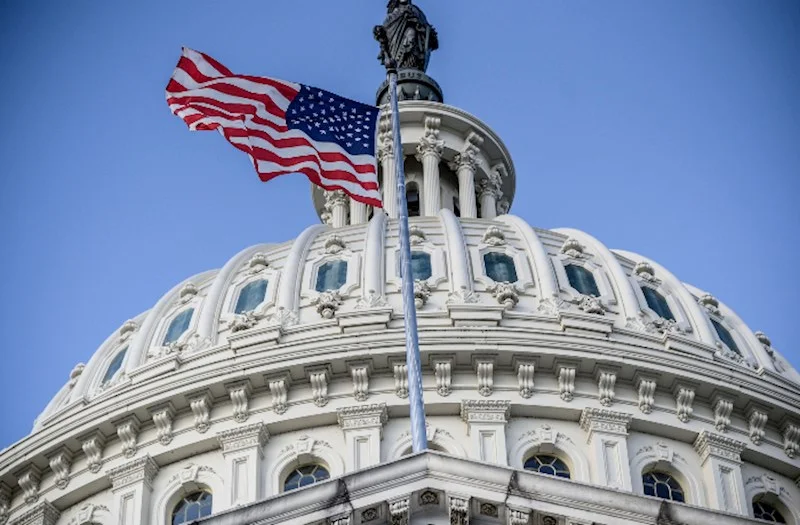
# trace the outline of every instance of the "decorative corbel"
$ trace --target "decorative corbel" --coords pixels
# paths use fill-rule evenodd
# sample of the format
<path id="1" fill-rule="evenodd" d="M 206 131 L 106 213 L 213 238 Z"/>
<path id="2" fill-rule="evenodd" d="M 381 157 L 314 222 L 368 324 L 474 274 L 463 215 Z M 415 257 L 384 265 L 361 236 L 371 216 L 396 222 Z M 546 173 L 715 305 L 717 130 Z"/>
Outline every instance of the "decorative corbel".
<path id="1" fill-rule="evenodd" d="M 137 417 L 133 414 L 115 423 L 117 435 L 122 443 L 122 450 L 126 458 L 131 458 L 136 454 L 137 448 L 137 443 L 138 435 L 141 423 Z"/>
<path id="2" fill-rule="evenodd" d="M 270 390 L 272 398 L 272 408 L 276 414 L 281 414 L 285 413 L 288 407 L 288 392 L 290 385 L 290 377 L 288 373 L 284 373 L 279 375 L 266 377 L 266 381 Z"/>
<path id="3" fill-rule="evenodd" d="M 194 426 L 197 432 L 202 433 L 207 432 L 210 427 L 210 416 L 213 405 L 213 397 L 209 391 L 203 391 L 189 396 L 188 399 L 190 407 L 194 417 Z"/>
<path id="4" fill-rule="evenodd" d="M 171 402 L 168 402 L 148 409 L 151 415 L 157 432 L 157 436 L 160 443 L 165 446 L 170 444 L 173 438 L 173 423 L 176 412 L 174 407 Z"/>
<path id="5" fill-rule="evenodd" d="M 245 380 L 232 383 L 226 385 L 233 407 L 233 412 L 234 420 L 240 423 L 246 422 L 249 417 L 249 399 L 252 394 L 252 387 L 249 380 Z"/>

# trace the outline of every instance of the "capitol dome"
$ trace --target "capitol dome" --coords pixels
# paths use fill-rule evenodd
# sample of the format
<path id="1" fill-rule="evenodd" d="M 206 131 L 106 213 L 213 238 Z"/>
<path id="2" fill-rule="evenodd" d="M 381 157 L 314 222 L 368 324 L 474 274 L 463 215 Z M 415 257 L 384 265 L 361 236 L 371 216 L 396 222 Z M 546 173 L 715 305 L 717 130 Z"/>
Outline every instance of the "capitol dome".
<path id="1" fill-rule="evenodd" d="M 659 263 L 629 251 L 611 250 L 588 233 L 572 229 L 540 230 L 511 213 L 516 175 L 511 156 L 498 136 L 475 116 L 443 103 L 435 81 L 408 73 L 400 112 L 410 214 L 410 230 L 429 451 L 412 455 L 396 216 L 388 113 L 381 118 L 380 157 L 386 212 L 353 202 L 340 192 L 311 191 L 322 224 L 310 226 L 291 242 L 253 245 L 233 256 L 221 269 L 203 272 L 175 285 L 150 309 L 126 321 L 102 343 L 86 365 L 79 364 L 36 421 L 32 433 L 0 454 L 0 524 L 85 525 L 130 525 L 274 523 L 309 524 L 492 523 L 551 525 L 782 522 L 800 524 L 800 375 L 761 332 L 754 332 L 710 291 L 683 283 Z M 419 98 L 414 81 L 434 94 Z"/>

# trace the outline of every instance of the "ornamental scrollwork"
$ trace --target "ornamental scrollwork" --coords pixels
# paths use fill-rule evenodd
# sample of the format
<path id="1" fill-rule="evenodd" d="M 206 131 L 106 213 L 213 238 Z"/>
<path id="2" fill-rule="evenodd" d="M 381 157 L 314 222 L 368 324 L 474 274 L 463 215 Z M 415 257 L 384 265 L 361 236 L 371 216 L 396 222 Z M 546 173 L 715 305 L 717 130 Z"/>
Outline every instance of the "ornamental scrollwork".
<path id="1" fill-rule="evenodd" d="M 504 282 L 499 282 L 487 287 L 487 291 L 493 294 L 493 296 L 499 304 L 503 305 L 508 310 L 512 309 L 519 303 L 519 291 L 514 283 Z"/>
<path id="2" fill-rule="evenodd" d="M 482 242 L 490 246 L 501 246 L 506 244 L 506 238 L 504 233 L 499 227 L 495 226 L 490 226 L 485 232 L 482 238 Z"/>
<path id="3" fill-rule="evenodd" d="M 430 297 L 432 292 L 430 287 L 426 281 L 418 279 L 414 281 L 414 301 L 416 309 L 421 309 L 427 302 Z"/>
<path id="4" fill-rule="evenodd" d="M 332 319 L 342 303 L 342 298 L 338 291 L 333 290 L 331 291 L 326 291 L 321 293 L 312 301 L 312 305 L 316 306 L 317 312 L 325 319 Z"/>
<path id="5" fill-rule="evenodd" d="M 585 248 L 577 239 L 571 238 L 566 239 L 560 249 L 560 253 L 570 258 L 576 259 L 580 259 L 586 256 L 585 252 Z"/>
<path id="6" fill-rule="evenodd" d="M 574 304 L 576 308 L 590 314 L 605 315 L 605 313 L 608 309 L 599 298 L 591 295 L 579 294 L 571 299 L 570 302 Z"/>

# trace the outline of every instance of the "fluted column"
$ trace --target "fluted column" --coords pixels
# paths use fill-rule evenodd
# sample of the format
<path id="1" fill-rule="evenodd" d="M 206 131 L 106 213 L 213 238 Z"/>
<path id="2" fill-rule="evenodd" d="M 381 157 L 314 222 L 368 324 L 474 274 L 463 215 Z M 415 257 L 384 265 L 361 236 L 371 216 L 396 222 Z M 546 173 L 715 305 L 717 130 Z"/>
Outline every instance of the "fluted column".
<path id="1" fill-rule="evenodd" d="M 384 210 L 389 218 L 397 218 L 397 207 L 396 178 L 394 160 L 394 151 L 392 135 L 391 114 L 388 110 L 384 110 L 380 118 L 379 125 L 378 148 L 377 156 L 381 164 L 382 176 L 382 193 Z"/>
<path id="2" fill-rule="evenodd" d="M 441 206 L 441 200 L 439 164 L 445 141 L 438 139 L 439 134 L 440 118 L 434 117 L 425 117 L 425 131 L 417 146 L 416 158 L 423 164 L 423 188 L 422 195 L 423 199 L 422 216 L 436 216 Z"/>
<path id="3" fill-rule="evenodd" d="M 500 164 L 492 168 L 486 179 L 482 180 L 479 189 L 479 193 L 481 208 L 481 218 L 492 219 L 497 216 L 498 200 L 503 196 L 503 192 L 501 191 L 502 179 L 506 172 L 504 165 Z"/>
<path id="4" fill-rule="evenodd" d="M 333 227 L 336 228 L 342 227 L 347 225 L 348 211 L 348 203 L 349 199 L 342 190 L 337 190 L 333 191 L 325 191 L 325 208 L 330 213 Z"/>
<path id="5" fill-rule="evenodd" d="M 459 188 L 459 194 L 460 216 L 463 218 L 477 218 L 477 210 L 475 186 L 474 178 L 477 171 L 478 163 L 478 146 L 484 142 L 482 138 L 472 131 L 467 138 L 464 150 L 456 155 L 454 159 L 450 164 L 450 168 L 457 173 Z"/>
<path id="6" fill-rule="evenodd" d="M 357 201 L 351 198 L 349 208 L 350 206 L 350 224 L 363 224 L 367 222 L 368 216 L 368 208 L 367 204 Z"/>

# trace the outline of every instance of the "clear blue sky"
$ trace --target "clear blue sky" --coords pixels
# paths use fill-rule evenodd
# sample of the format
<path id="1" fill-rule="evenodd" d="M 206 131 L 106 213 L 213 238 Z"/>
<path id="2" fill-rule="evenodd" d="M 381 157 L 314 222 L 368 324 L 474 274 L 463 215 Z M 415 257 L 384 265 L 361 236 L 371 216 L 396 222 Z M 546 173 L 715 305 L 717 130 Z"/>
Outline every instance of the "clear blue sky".
<path id="1" fill-rule="evenodd" d="M 0 140 L 0 242 L 2 357 L 0 374 L 0 447 L 25 436 L 37 414 L 67 379 L 74 364 L 87 361 L 101 342 L 127 319 L 151 307 L 171 286 L 195 273 L 221 266 L 241 248 L 257 243 L 288 240 L 316 221 L 307 181 L 298 174 L 261 185 L 246 158 L 214 133 L 191 133 L 166 108 L 163 91 L 183 45 L 206 51 L 237 72 L 268 75 L 315 85 L 370 103 L 383 76 L 370 30 L 386 14 L 383 0 L 296 1 L 48 2 L 19 0 L 0 3 L 0 114 L 4 119 Z M 547 1 L 417 0 L 440 33 L 441 49 L 433 55 L 429 71 L 443 87 L 446 101 L 483 119 L 504 139 L 513 157 L 519 182 L 513 212 L 539 227 L 573 227 L 587 231 L 608 245 L 651 256 L 685 281 L 707 289 L 736 310 L 752 329 L 763 329 L 795 366 L 800 366 L 796 334 L 798 230 L 800 220 L 800 3 L 792 0 Z"/>

